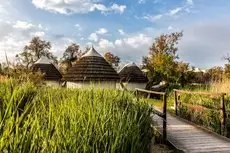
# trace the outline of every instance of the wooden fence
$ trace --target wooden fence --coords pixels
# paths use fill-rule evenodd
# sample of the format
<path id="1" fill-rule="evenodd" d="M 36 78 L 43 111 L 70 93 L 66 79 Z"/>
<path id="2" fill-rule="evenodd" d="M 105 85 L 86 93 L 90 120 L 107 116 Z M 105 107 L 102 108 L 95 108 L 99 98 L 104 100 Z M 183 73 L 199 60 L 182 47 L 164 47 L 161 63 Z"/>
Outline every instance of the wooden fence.
<path id="1" fill-rule="evenodd" d="M 176 90 L 174 88 L 175 102 L 174 104 L 175 108 L 175 114 L 178 115 L 178 103 L 180 100 L 180 94 L 185 94 L 206 95 L 211 97 L 212 96 L 216 96 L 221 98 L 220 106 L 221 124 L 220 133 L 221 135 L 225 135 L 226 125 L 226 120 L 227 114 L 226 116 L 225 101 L 225 97 L 226 93 L 221 93 L 205 92 L 196 92 L 192 91 Z M 201 106 L 205 108 L 207 107 L 203 106 Z M 182 104 L 181 102 L 180 104 Z M 207 109 L 209 109 L 208 107 Z"/>
<path id="2" fill-rule="evenodd" d="M 140 97 L 140 94 L 138 93 L 148 93 L 148 98 L 150 98 L 151 94 L 159 95 L 163 96 L 163 113 L 157 110 L 155 110 L 155 113 L 162 118 L 163 118 L 163 143 L 166 143 L 167 139 L 167 96 L 165 92 L 158 92 L 146 90 L 136 88 L 135 93 L 136 91 L 136 96 L 138 101 Z"/>

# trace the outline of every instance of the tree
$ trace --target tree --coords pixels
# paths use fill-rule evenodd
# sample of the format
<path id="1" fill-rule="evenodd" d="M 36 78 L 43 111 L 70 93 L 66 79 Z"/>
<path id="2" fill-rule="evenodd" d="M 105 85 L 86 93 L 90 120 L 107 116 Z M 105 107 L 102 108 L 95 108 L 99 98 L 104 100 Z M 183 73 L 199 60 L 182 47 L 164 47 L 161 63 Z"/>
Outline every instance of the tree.
<path id="1" fill-rule="evenodd" d="M 89 51 L 91 47 L 87 45 L 85 48 L 85 50 L 84 54 Z"/>
<path id="2" fill-rule="evenodd" d="M 215 67 L 214 67 L 208 70 L 207 72 L 210 76 L 211 81 L 216 82 L 222 81 L 223 78 L 224 70 L 222 67 L 217 66 Z"/>
<path id="3" fill-rule="evenodd" d="M 37 61 L 43 56 L 44 56 L 51 60 L 55 63 L 57 64 L 57 57 L 56 57 L 50 52 L 51 46 L 50 42 L 43 40 L 42 40 L 38 37 L 33 37 L 29 44 L 25 46 L 22 53 L 16 55 L 16 56 L 21 63 L 26 66 L 27 69 Z"/>
<path id="4" fill-rule="evenodd" d="M 230 63 L 230 54 L 229 53 L 222 58 L 227 61 L 229 65 Z"/>
<path id="5" fill-rule="evenodd" d="M 71 66 L 72 68 L 73 63 L 74 63 L 84 55 L 89 49 L 89 47 L 86 47 L 85 51 L 82 52 L 80 49 L 80 46 L 75 43 L 73 43 L 69 45 L 65 50 L 63 54 L 63 57 L 61 59 L 61 63 L 62 71 L 65 73 Z"/>
<path id="6" fill-rule="evenodd" d="M 76 60 L 82 56 L 82 53 L 80 49 L 80 46 L 74 43 L 73 43 L 69 45 L 65 50 L 63 54 L 63 56 L 61 60 L 61 63 L 65 65 L 67 65 L 68 68 L 72 66 L 72 63 L 76 61 Z"/>
<path id="7" fill-rule="evenodd" d="M 0 75 L 3 74 L 3 68 L 1 62 L 0 65 Z"/>
<path id="8" fill-rule="evenodd" d="M 226 79 L 230 79 L 230 56 L 228 53 L 225 57 L 224 55 L 224 60 L 228 61 L 227 62 L 227 64 L 225 64 L 224 71 L 224 76 Z"/>
<path id="9" fill-rule="evenodd" d="M 182 89 L 188 81 L 189 78 L 187 74 L 189 68 L 189 64 L 187 63 L 182 62 L 178 62 L 177 64 L 177 68 L 179 79 L 178 77 L 179 80 L 178 81 L 181 85 Z"/>
<path id="10" fill-rule="evenodd" d="M 167 83 L 179 81 L 178 80 L 178 74 L 177 69 L 178 65 L 176 61 L 178 59 L 177 50 L 178 50 L 177 46 L 178 42 L 183 35 L 183 33 L 181 32 L 173 32 L 175 33 L 167 34 L 163 34 L 156 38 L 149 50 L 149 54 L 147 57 L 143 57 L 143 62 L 144 68 L 150 69 L 150 73 L 148 75 L 151 80 L 164 81 L 169 82 Z"/>
<path id="11" fill-rule="evenodd" d="M 107 62 L 114 67 L 118 67 L 118 66 L 120 62 L 120 58 L 119 57 L 114 55 L 110 52 L 108 52 L 104 54 L 104 57 Z"/>

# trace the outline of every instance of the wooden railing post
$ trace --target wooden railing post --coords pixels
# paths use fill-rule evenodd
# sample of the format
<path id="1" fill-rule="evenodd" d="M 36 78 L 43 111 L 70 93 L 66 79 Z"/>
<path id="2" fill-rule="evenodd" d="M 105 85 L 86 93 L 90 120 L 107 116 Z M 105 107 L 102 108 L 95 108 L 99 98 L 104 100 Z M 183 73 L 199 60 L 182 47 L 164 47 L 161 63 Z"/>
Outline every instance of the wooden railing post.
<path id="1" fill-rule="evenodd" d="M 144 92 L 144 93 L 148 93 L 147 97 L 150 97 L 151 94 L 154 94 L 163 96 L 163 114 L 161 111 L 155 110 L 156 111 L 155 114 L 161 117 L 162 118 L 163 118 L 163 143 L 166 143 L 167 141 L 167 97 L 165 92 L 159 92 L 147 90 L 141 89 L 136 88 L 135 93 L 138 101 L 139 99 L 139 93 Z"/>
<path id="2" fill-rule="evenodd" d="M 175 97 L 175 101 L 174 105 L 175 109 L 175 114 L 178 115 L 178 102 L 177 91 L 175 89 L 174 93 Z"/>
<path id="3" fill-rule="evenodd" d="M 163 143 L 167 144 L 166 143 L 167 139 L 167 97 L 165 93 L 163 96 Z"/>
<path id="4" fill-rule="evenodd" d="M 225 94 L 222 94 L 221 99 L 221 113 L 220 111 L 221 115 L 221 135 L 225 135 L 226 125 L 226 117 L 225 102 L 225 98 L 224 100 Z"/>
<path id="5" fill-rule="evenodd" d="M 148 98 L 149 100 L 151 93 L 148 93 L 147 99 Z"/>
<path id="6" fill-rule="evenodd" d="M 136 92 L 137 101 L 139 101 L 139 93 L 137 89 Z"/>

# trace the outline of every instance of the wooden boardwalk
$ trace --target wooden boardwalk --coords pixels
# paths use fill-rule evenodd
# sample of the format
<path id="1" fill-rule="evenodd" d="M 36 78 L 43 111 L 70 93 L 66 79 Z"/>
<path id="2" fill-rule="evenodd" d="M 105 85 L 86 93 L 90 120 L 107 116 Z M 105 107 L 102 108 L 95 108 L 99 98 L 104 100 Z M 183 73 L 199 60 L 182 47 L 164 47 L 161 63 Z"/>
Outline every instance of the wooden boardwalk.
<path id="1" fill-rule="evenodd" d="M 177 117 L 167 114 L 167 140 L 174 146 L 178 149 L 183 151 L 187 153 L 215 153 L 230 153 L 230 139 L 228 139 L 219 135 L 199 127 L 187 121 L 181 119 Z M 153 115 L 153 120 L 159 129 L 162 131 L 163 125 L 162 118 L 156 115 Z"/>

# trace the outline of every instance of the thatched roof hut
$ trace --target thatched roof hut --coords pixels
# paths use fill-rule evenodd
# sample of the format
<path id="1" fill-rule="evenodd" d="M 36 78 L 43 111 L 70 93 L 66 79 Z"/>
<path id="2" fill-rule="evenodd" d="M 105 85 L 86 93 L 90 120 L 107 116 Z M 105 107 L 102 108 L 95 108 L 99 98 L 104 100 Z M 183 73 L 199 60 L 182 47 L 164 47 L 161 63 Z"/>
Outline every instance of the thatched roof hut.
<path id="1" fill-rule="evenodd" d="M 57 86 L 58 84 L 58 87 L 61 80 L 62 76 L 58 69 L 49 59 L 45 57 L 41 57 L 32 67 L 32 70 L 35 72 L 40 71 L 44 74 L 44 78 L 48 85 L 53 86 Z"/>
<path id="2" fill-rule="evenodd" d="M 122 81 L 127 82 L 143 83 L 149 82 L 148 81 L 148 79 L 143 73 L 138 66 L 134 63 L 130 63 L 126 65 L 121 69 L 121 72 L 120 70 L 119 75 Z"/>
<path id="3" fill-rule="evenodd" d="M 116 82 L 120 79 L 118 74 L 117 73 L 112 67 L 92 46 L 88 52 L 84 55 L 70 68 L 69 69 L 65 75 L 64 74 L 63 80 L 67 81 L 67 87 L 73 87 L 80 88 L 87 87 L 91 84 L 92 86 L 92 84 L 97 87 L 107 88 L 107 87 L 111 88 L 115 88 Z"/>
<path id="4" fill-rule="evenodd" d="M 134 90 L 136 88 L 143 88 L 141 89 L 145 88 L 148 81 L 148 79 L 143 73 L 138 66 L 134 63 L 130 63 L 126 65 L 120 70 L 119 75 L 121 79 L 121 82 L 126 83 L 126 88 L 129 90 Z"/>

